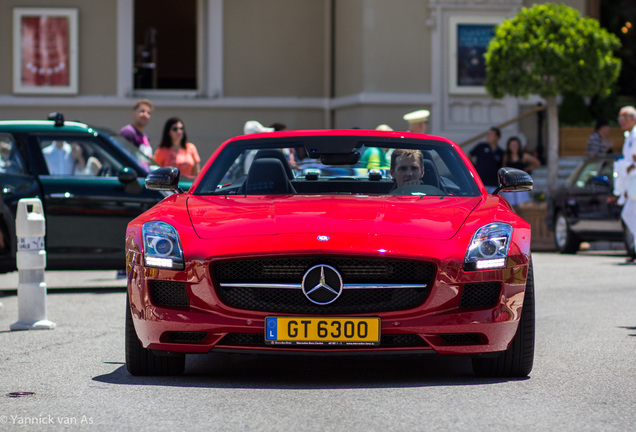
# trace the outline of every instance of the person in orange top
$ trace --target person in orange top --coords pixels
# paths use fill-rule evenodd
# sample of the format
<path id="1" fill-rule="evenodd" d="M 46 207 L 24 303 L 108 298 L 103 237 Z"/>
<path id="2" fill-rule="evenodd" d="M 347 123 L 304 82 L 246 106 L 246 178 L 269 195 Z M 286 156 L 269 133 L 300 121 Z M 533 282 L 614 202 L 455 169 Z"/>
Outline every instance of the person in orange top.
<path id="1" fill-rule="evenodd" d="M 178 168 L 183 176 L 190 177 L 194 177 L 200 172 L 200 158 L 197 150 L 194 144 L 187 142 L 187 136 L 183 121 L 177 117 L 172 117 L 167 120 L 164 126 L 161 142 L 154 155 L 155 161 L 162 167 L 169 166 L 173 166 Z"/>

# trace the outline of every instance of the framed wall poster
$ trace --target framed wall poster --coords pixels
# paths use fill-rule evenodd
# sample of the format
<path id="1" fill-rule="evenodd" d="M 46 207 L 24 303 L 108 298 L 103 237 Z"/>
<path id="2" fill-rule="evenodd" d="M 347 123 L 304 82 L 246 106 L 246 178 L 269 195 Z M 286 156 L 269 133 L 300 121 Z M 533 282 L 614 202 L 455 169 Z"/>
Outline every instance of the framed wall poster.
<path id="1" fill-rule="evenodd" d="M 78 46 L 78 9 L 66 8 L 13 8 L 13 48 L 13 92 L 17 94 L 76 94 L 78 90 L 78 62 L 77 58 Z"/>
<path id="2" fill-rule="evenodd" d="M 507 18 L 494 16 L 449 16 L 449 23 L 449 92 L 453 94 L 470 94 L 483 95 L 487 93 L 484 85 L 486 77 L 486 64 L 484 56 L 487 50 L 488 45 L 494 34 L 496 26 Z"/>

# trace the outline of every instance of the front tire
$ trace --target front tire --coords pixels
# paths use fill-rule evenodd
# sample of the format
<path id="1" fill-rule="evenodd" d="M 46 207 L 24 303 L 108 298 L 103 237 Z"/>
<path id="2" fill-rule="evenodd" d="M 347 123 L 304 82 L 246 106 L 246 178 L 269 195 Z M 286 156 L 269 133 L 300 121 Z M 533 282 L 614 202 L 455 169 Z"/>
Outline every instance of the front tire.
<path id="1" fill-rule="evenodd" d="M 575 254 L 579 249 L 581 241 L 572 231 L 568 222 L 565 216 L 562 212 L 559 212 L 556 217 L 555 221 L 554 238 L 555 244 L 558 251 L 563 254 Z"/>
<path id="2" fill-rule="evenodd" d="M 479 376 L 490 377 L 527 377 L 532 370 L 534 357 L 535 331 L 535 309 L 533 267 L 531 260 L 529 266 L 523 305 L 521 316 L 517 331 L 508 349 L 497 356 L 493 358 L 472 358 L 472 364 L 474 373 Z"/>
<path id="3" fill-rule="evenodd" d="M 129 373 L 136 376 L 169 376 L 182 374 L 185 368 L 185 354 L 180 353 L 163 356 L 155 355 L 152 351 L 143 347 L 140 342 L 135 331 L 132 317 L 129 299 L 127 296 L 126 303 L 125 342 L 126 366 Z"/>

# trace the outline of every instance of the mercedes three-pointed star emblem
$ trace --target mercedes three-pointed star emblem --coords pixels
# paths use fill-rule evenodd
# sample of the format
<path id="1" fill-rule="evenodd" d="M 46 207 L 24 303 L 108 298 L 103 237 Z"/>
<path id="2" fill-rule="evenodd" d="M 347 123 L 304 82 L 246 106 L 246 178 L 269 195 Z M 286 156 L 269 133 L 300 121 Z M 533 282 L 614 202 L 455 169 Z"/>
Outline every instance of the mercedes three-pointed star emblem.
<path id="1" fill-rule="evenodd" d="M 325 305 L 333 303 L 341 295 L 343 287 L 342 277 L 336 269 L 327 265 L 322 264 L 311 267 L 304 275 L 302 282 L 302 290 L 307 299 L 313 303 L 319 305 Z"/>

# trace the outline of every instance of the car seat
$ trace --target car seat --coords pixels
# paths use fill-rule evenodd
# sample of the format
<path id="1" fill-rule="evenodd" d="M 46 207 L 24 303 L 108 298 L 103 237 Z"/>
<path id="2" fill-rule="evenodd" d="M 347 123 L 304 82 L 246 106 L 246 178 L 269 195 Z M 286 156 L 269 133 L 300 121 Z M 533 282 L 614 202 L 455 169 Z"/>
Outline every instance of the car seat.
<path id="1" fill-rule="evenodd" d="M 423 164 L 424 162 L 424 173 L 422 177 L 422 184 L 433 186 L 442 189 L 440 178 L 436 167 L 433 161 L 428 159 L 424 159 Z"/>
<path id="2" fill-rule="evenodd" d="M 246 177 L 244 195 L 290 194 L 296 193 L 288 178 L 282 162 L 276 158 L 262 158 L 254 160 Z"/>
<path id="3" fill-rule="evenodd" d="M 258 151 L 254 157 L 254 160 L 265 158 L 274 158 L 280 160 L 283 165 L 285 172 L 287 176 L 290 180 L 295 177 L 286 157 L 282 150 L 275 149 L 263 149 Z"/>

